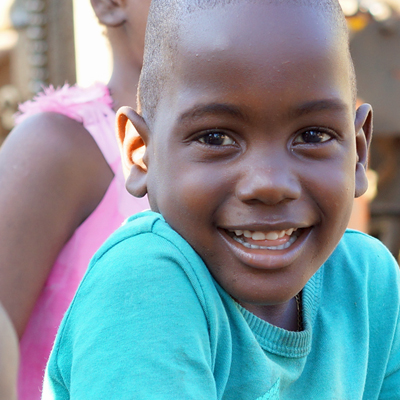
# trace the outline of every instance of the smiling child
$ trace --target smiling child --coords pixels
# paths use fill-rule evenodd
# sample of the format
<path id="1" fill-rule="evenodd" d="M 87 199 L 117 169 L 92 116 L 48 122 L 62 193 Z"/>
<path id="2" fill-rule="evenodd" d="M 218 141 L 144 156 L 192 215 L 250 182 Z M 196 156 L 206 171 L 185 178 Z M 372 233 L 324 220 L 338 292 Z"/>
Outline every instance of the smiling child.
<path id="1" fill-rule="evenodd" d="M 345 20 L 336 0 L 309 1 L 215 0 L 153 0 L 150 12 L 143 69 L 139 89 L 140 113 L 124 107 L 117 116 L 124 165 L 129 173 L 126 186 L 132 195 L 140 197 L 147 193 L 152 210 L 133 217 L 107 241 L 94 258 L 60 329 L 46 374 L 43 398 L 78 399 L 231 399 L 235 400 L 288 399 L 400 399 L 399 273 L 395 261 L 379 241 L 357 231 L 346 231 L 354 197 L 362 195 L 368 186 L 365 172 L 372 127 L 371 106 L 365 104 L 355 110 L 356 89 Z"/>

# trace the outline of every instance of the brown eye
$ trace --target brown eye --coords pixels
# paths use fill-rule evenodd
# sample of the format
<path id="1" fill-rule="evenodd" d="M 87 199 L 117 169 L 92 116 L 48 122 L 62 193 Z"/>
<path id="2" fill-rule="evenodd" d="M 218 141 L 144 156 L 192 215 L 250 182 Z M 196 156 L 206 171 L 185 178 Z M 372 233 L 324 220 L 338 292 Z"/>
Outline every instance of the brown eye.
<path id="1" fill-rule="evenodd" d="M 224 146 L 231 145 L 235 143 L 233 139 L 232 139 L 227 135 L 222 132 L 215 131 L 211 131 L 201 136 L 198 140 L 202 143 L 207 145 L 218 146 Z"/>
<path id="2" fill-rule="evenodd" d="M 325 132 L 315 129 L 311 129 L 301 133 L 295 138 L 294 143 L 295 144 L 316 144 L 325 142 L 331 139 L 332 137 L 333 136 Z"/>

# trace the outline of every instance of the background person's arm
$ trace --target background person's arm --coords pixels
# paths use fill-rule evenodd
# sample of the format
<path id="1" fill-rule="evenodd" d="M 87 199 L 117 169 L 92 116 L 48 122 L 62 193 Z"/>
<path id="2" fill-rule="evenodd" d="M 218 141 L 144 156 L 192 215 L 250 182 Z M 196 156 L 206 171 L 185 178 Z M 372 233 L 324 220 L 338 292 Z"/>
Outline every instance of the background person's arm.
<path id="1" fill-rule="evenodd" d="M 29 118 L 15 128 L 4 143 L 0 152 L 0 299 L 9 315 L 20 338 L 23 333 L 37 299 L 60 251 L 76 229 L 98 205 L 107 189 L 113 174 L 92 137 L 81 124 L 62 115 L 51 113 L 42 113 Z"/>

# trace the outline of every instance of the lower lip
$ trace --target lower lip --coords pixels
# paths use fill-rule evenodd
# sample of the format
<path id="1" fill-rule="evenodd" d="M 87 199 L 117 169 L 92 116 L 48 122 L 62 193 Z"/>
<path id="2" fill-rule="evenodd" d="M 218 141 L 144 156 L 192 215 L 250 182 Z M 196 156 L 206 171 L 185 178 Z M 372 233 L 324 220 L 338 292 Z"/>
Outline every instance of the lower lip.
<path id="1" fill-rule="evenodd" d="M 226 231 L 220 228 L 221 235 L 233 254 L 238 259 L 244 264 L 250 267 L 258 269 L 271 270 L 283 268 L 293 263 L 293 262 L 300 254 L 312 229 L 311 227 L 301 231 L 301 233 L 294 243 L 290 247 L 281 250 L 271 249 L 250 249 L 244 246 L 230 237 Z"/>

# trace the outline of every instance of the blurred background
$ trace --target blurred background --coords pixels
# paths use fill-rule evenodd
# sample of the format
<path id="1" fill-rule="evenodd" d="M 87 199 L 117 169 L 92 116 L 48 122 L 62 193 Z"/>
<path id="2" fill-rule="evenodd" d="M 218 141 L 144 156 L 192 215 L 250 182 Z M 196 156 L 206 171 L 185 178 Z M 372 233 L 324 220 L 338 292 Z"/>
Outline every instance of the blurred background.
<path id="1" fill-rule="evenodd" d="M 71 84 L 78 83 L 83 86 L 88 86 L 97 81 L 106 83 L 110 76 L 112 67 L 110 49 L 102 27 L 98 23 L 90 4 L 90 0 L 0 0 L 0 142 L 3 141 L 13 124 L 12 116 L 16 109 L 18 103 L 30 98 L 45 85 L 61 86 L 66 82 Z"/>
<path id="2" fill-rule="evenodd" d="M 0 145 L 13 126 L 13 116 L 19 103 L 30 98 L 45 85 L 62 86 L 65 82 L 87 86 L 97 81 L 107 83 L 111 73 L 110 49 L 102 27 L 98 24 L 90 5 L 90 0 L 0 0 Z M 400 0 L 340 0 L 347 19 L 351 34 L 351 49 L 357 76 L 359 102 L 368 102 L 374 107 L 374 132 L 369 169 L 370 190 L 361 198 L 356 200 L 350 226 L 369 233 L 383 241 L 399 261 L 400 246 Z"/>

